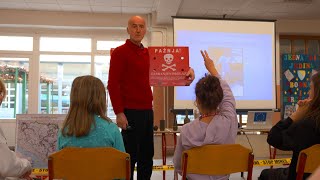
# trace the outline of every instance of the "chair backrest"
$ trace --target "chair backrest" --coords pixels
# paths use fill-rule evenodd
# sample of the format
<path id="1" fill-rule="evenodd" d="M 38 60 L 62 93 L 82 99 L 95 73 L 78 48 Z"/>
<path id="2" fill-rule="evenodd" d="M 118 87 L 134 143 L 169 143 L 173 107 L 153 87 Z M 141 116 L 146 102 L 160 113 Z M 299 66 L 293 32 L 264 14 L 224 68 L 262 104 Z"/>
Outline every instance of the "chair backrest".
<path id="1" fill-rule="evenodd" d="M 313 173 L 315 170 L 320 164 L 320 144 L 317 144 L 303 150 L 300 152 L 298 161 L 296 169 L 297 173 L 297 180 L 302 180 L 303 178 L 304 173 Z"/>
<path id="2" fill-rule="evenodd" d="M 113 148 L 65 148 L 49 156 L 48 164 L 49 172 L 49 180 L 55 179 L 74 180 L 102 179 L 130 179 L 130 158 L 129 154 L 125 153 Z"/>
<path id="3" fill-rule="evenodd" d="M 182 159 L 182 179 L 186 179 L 186 174 L 192 174 L 215 175 L 221 175 L 234 173 L 239 172 L 248 172 L 248 176 L 247 179 L 250 180 L 252 179 L 252 173 L 254 156 L 251 150 L 242 146 L 238 144 L 225 144 L 223 145 L 207 145 L 190 149 L 183 152 Z"/>

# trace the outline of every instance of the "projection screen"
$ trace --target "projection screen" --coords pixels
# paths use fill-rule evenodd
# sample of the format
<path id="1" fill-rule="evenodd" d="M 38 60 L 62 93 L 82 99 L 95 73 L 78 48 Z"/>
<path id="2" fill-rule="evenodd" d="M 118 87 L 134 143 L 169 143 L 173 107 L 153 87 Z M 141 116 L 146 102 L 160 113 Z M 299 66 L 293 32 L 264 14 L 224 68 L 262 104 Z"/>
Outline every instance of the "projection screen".
<path id="1" fill-rule="evenodd" d="M 196 77 L 193 83 L 189 86 L 185 86 L 175 87 L 174 94 L 174 109 L 195 109 L 194 103 L 195 99 L 195 95 L 194 91 L 197 81 L 204 76 L 207 72 L 204 65 L 200 50 L 207 50 L 210 56 L 213 60 L 222 78 L 228 82 L 236 99 L 236 108 L 249 110 L 254 109 L 276 109 L 276 84 L 275 79 L 276 75 L 275 58 L 275 21 L 258 21 L 236 20 L 206 19 L 194 19 L 173 17 L 174 37 L 174 46 L 189 46 L 190 65 L 195 71 Z"/>

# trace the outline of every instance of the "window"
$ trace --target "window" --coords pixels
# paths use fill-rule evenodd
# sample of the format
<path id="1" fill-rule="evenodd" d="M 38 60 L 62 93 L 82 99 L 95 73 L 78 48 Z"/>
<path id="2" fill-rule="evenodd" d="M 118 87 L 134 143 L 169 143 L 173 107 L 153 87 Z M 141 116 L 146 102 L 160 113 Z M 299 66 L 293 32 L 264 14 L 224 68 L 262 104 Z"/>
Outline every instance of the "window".
<path id="1" fill-rule="evenodd" d="M 22 114 L 27 112 L 28 106 L 28 88 L 27 90 L 28 85 L 29 63 L 29 58 L 0 58 L 0 78 L 4 81 L 6 88 L 7 92 L 7 96 L 3 101 L 0 110 L 0 118 L 15 118 L 16 114 Z"/>
<path id="2" fill-rule="evenodd" d="M 126 42 L 124 41 L 97 41 L 97 50 L 110 50 L 111 48 L 115 48 L 119 46 L 124 44 Z"/>
<path id="3" fill-rule="evenodd" d="M 0 77 L 5 80 L 7 91 L 7 97 L 3 102 L 0 109 L 0 119 L 15 118 L 16 114 L 21 113 L 28 113 L 28 103 L 29 91 L 28 87 L 30 74 L 34 77 L 40 73 L 40 77 L 39 92 L 37 87 L 32 87 L 30 95 L 35 98 L 30 101 L 32 104 L 30 111 L 48 114 L 56 114 L 67 113 L 70 105 L 70 92 L 72 83 L 75 77 L 83 75 L 93 75 L 101 79 L 105 86 L 107 87 L 110 59 L 110 49 L 115 48 L 125 43 L 125 41 L 99 39 L 85 35 L 80 38 L 64 36 L 62 37 L 53 37 L 43 36 L 39 38 L 24 36 L 0 36 Z M 116 117 L 113 111 L 109 95 L 107 98 L 107 116 L 114 120 Z M 18 57 L 6 57 L 5 54 L 14 54 Z M 29 72 L 29 63 L 33 66 L 32 72 Z M 34 47 L 38 47 L 39 42 L 39 49 L 34 49 Z M 20 58 L 22 57 L 30 57 L 28 58 Z M 31 57 L 35 57 L 31 61 Z"/>
<path id="4" fill-rule="evenodd" d="M 287 53 L 296 54 L 303 54 L 318 55 L 319 53 L 320 36 L 306 36 L 288 35 L 280 35 L 280 54 L 289 54 Z"/>
<path id="5" fill-rule="evenodd" d="M 95 56 L 95 61 L 94 66 L 95 72 L 95 76 L 100 79 L 104 84 L 106 88 L 107 96 L 107 117 L 112 118 L 110 119 L 115 120 L 116 118 L 116 116 L 113 110 L 113 109 L 109 95 L 107 88 L 108 79 L 109 75 L 108 76 L 110 65 L 110 56 Z"/>
<path id="6" fill-rule="evenodd" d="M 40 40 L 40 51 L 62 52 L 91 52 L 91 39 L 87 38 L 66 38 L 48 37 L 41 37 Z"/>
<path id="7" fill-rule="evenodd" d="M 10 51 L 8 50 L 17 51 L 32 51 L 33 49 L 33 37 L 14 36 L 0 36 L 0 50 L 5 50 Z"/>
<path id="8" fill-rule="evenodd" d="M 40 72 L 42 79 L 46 79 L 48 81 L 41 81 L 41 92 L 40 96 L 41 100 L 41 108 L 40 106 L 41 113 L 58 114 L 67 114 L 70 104 L 70 93 L 72 82 L 77 76 L 86 75 L 90 75 L 91 61 L 91 56 L 83 55 L 40 55 Z"/>

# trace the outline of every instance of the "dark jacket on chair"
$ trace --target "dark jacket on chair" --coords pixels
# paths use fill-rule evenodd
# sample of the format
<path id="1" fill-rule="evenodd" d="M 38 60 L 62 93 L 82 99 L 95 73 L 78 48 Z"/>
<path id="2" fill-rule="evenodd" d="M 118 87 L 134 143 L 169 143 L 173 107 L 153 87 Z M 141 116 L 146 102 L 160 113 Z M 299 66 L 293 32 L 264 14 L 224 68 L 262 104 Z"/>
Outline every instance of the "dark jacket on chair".
<path id="1" fill-rule="evenodd" d="M 267 142 L 271 145 L 278 149 L 282 150 L 293 151 L 292 159 L 289 168 L 289 175 L 288 180 L 296 180 L 296 168 L 299 155 L 300 151 L 309 147 L 316 144 L 320 144 L 320 131 L 316 125 L 316 121 L 311 119 L 305 119 L 295 122 L 289 117 L 288 118 L 280 121 L 274 126 L 272 128 L 268 136 Z"/>

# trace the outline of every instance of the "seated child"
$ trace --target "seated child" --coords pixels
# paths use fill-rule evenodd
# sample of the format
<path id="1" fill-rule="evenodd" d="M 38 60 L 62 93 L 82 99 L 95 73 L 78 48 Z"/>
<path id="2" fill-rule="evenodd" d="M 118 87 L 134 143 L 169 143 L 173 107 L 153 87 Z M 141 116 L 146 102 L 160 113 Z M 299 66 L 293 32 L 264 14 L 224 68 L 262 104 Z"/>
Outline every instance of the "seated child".
<path id="1" fill-rule="evenodd" d="M 181 171 L 181 157 L 183 151 L 199 146 L 210 144 L 234 144 L 237 133 L 238 125 L 237 116 L 235 106 L 235 99 L 229 86 L 225 81 L 221 79 L 217 71 L 213 62 L 208 55 L 206 51 L 201 51 L 206 68 L 210 74 L 202 78 L 197 82 L 195 90 L 196 98 L 196 105 L 200 113 L 200 117 L 189 123 L 182 126 L 180 136 L 178 140 L 173 160 L 175 169 L 180 173 Z M 187 178 L 190 180 L 213 179 L 228 179 L 229 175 L 210 176 L 206 175 L 187 174 Z"/>
<path id="2" fill-rule="evenodd" d="M 58 137 L 58 150 L 62 149 L 66 147 L 112 147 L 124 152 L 125 150 L 123 140 L 120 132 L 118 126 L 105 116 L 106 108 L 106 90 L 101 80 L 93 76 L 88 75 L 78 77 L 73 80 L 70 97 L 70 108 L 63 124 L 62 128 L 59 132 Z"/>

